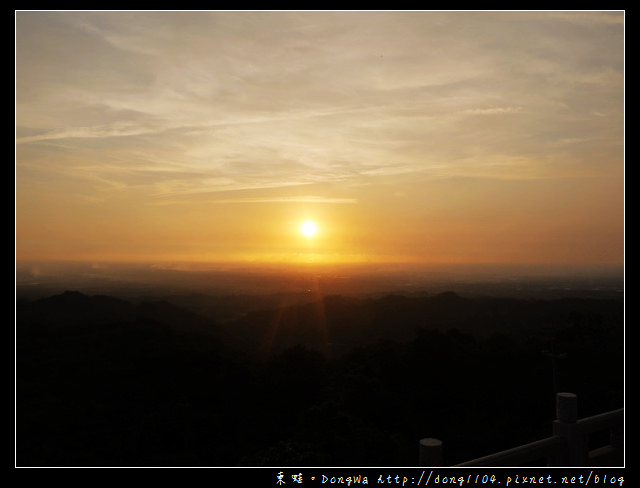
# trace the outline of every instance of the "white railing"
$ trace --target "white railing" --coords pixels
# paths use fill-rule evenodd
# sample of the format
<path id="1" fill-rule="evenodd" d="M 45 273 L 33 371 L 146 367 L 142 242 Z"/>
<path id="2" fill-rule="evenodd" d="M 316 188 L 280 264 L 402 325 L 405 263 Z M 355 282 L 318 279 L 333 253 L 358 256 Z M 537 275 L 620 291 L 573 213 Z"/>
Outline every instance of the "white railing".
<path id="1" fill-rule="evenodd" d="M 460 467 L 505 467 L 541 465 L 548 466 L 586 467 L 591 466 L 624 466 L 624 408 L 577 420 L 577 396 L 571 393 L 556 393 L 556 411 L 557 417 L 552 424 L 552 436 L 503 451 L 475 459 L 456 465 Z M 419 441 L 419 462 L 421 466 L 439 467 L 444 465 L 441 440 L 430 438 L 424 438 Z M 609 431 L 609 444 L 593 449 L 589 447 L 591 435 L 603 431 Z"/>

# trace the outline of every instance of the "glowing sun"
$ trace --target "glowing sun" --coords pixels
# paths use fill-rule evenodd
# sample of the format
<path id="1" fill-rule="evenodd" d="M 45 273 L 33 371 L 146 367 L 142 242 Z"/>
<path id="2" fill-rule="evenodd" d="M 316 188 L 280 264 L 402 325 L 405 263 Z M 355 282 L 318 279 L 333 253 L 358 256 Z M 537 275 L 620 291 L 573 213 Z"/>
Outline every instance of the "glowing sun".
<path id="1" fill-rule="evenodd" d="M 317 226 L 314 221 L 306 220 L 301 224 L 299 229 L 301 233 L 305 236 L 309 238 L 314 236 L 317 232 Z"/>

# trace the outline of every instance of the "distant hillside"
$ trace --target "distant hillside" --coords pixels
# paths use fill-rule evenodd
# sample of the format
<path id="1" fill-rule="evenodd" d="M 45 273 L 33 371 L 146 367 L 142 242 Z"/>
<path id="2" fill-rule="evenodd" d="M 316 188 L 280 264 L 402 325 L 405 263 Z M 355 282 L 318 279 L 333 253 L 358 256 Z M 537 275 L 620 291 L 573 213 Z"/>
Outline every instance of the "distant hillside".
<path id="1" fill-rule="evenodd" d="M 67 291 L 61 294 L 35 300 L 18 300 L 16 304 L 16 323 L 18 336 L 21 337 L 41 331 L 51 332 L 57 330 L 90 328 L 116 326 L 136 326 L 143 325 L 159 329 L 165 329 L 175 334 L 197 334 L 230 346 L 234 345 L 234 339 L 209 318 L 204 318 L 186 309 L 178 307 L 165 301 L 146 301 L 136 304 L 114 297 L 99 295 L 91 296 L 75 291 Z"/>
<path id="2" fill-rule="evenodd" d="M 388 295 L 380 298 L 368 299 L 338 296 L 328 296 L 316 302 L 252 312 L 224 326 L 228 331 L 244 338 L 246 342 L 264 351 L 275 352 L 297 345 L 315 348 L 332 356 L 346 353 L 355 347 L 365 346 L 383 340 L 407 341 L 413 339 L 419 331 L 458 329 L 482 338 L 497 332 L 508 334 L 519 340 L 535 337 L 540 340 L 551 340 L 560 329 L 574 326 L 623 327 L 623 308 L 620 300 L 608 300 L 572 298 L 549 300 L 523 300 L 508 298 L 464 298 L 453 292 L 444 292 L 433 296 L 412 297 L 399 295 Z"/>
<path id="3" fill-rule="evenodd" d="M 609 299 L 567 298 L 548 300 L 530 300 L 510 298 L 466 298 L 449 291 L 430 296 L 385 295 L 379 298 L 363 298 L 333 295 L 314 300 L 307 294 L 227 297 L 210 297 L 202 295 L 177 296 L 158 300 L 148 298 L 134 302 L 103 295 L 89 296 L 79 292 L 67 291 L 61 294 L 30 301 L 20 299 L 17 303 L 17 323 L 23 326 L 45 326 L 51 328 L 149 322 L 164 326 L 175 332 L 197 332 L 222 341 L 229 346 L 244 348 L 248 352 L 273 354 L 297 345 L 314 348 L 333 357 L 382 340 L 409 341 L 420 331 L 457 329 L 481 337 L 497 332 L 506 333 L 520 340 L 533 337 L 542 340 L 551 340 L 560 329 L 576 326 L 622 327 L 624 310 L 621 300 Z M 218 316 L 224 319 L 222 325 L 213 321 Z"/>

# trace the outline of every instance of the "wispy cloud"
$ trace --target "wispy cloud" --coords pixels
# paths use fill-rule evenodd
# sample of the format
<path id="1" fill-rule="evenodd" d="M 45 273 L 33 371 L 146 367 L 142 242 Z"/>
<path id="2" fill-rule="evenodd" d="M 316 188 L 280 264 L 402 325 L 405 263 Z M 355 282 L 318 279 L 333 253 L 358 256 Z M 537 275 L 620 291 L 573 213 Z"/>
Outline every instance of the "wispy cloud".
<path id="1" fill-rule="evenodd" d="M 358 202 L 358 200 L 354 198 L 342 198 L 328 197 L 313 195 L 305 195 L 301 196 L 265 197 L 243 198 L 233 198 L 213 200 L 209 200 L 210 203 L 310 203 L 333 204 L 353 204 Z"/>
<path id="2" fill-rule="evenodd" d="M 70 127 L 48 131 L 41 134 L 20 137 L 16 138 L 16 144 L 23 144 L 44 141 L 51 141 L 63 139 L 92 138 L 109 138 L 124 137 L 154 133 L 164 130 L 160 128 L 153 128 L 141 126 L 139 123 L 127 122 L 122 122 L 106 126 L 82 127 Z"/>
<path id="3" fill-rule="evenodd" d="M 615 113 L 619 100 L 608 100 L 620 82 L 618 58 L 606 60 L 599 55 L 620 40 L 606 29 L 624 17 L 617 13 L 520 13 L 288 12 L 151 12 L 80 12 L 18 13 L 17 120 L 26 133 L 15 140 L 21 145 L 60 140 L 113 139 L 111 150 L 132 163 L 142 156 L 117 139 L 147 140 L 150 155 L 158 142 L 158 164 L 166 157 L 217 177 L 221 168 L 234 178 L 242 165 L 221 163 L 240 160 L 253 161 L 244 176 L 258 184 L 283 177 L 269 161 L 297 161 L 308 180 L 339 181 L 333 166 L 336 161 L 349 161 L 351 175 L 361 175 L 373 168 L 391 174 L 401 168 L 448 164 L 454 169 L 459 150 L 454 141 L 463 140 L 486 153 L 511 147 L 519 139 L 523 151 L 553 152 L 533 131 L 539 132 L 540 121 L 557 133 L 582 131 L 585 137 L 607 127 L 607 120 L 599 126 L 576 112 L 577 102 L 598 114 Z M 465 120 L 447 118 L 453 115 L 517 115 L 524 116 L 518 123 L 494 121 L 473 131 Z M 566 30 L 550 28 L 552 21 L 572 23 Z M 564 118 L 550 111 L 544 107 L 564 107 Z M 601 34 L 580 26 L 603 25 Z M 530 148 L 520 131 L 529 131 Z M 169 130 L 174 145 L 166 147 Z M 566 114 L 575 115 L 568 128 Z M 55 34 L 57 44 L 46 42 Z"/>
<path id="4" fill-rule="evenodd" d="M 508 114 L 519 113 L 523 111 L 523 107 L 493 107 L 489 108 L 480 108 L 466 109 L 460 113 L 475 115 L 485 115 L 504 114 Z"/>

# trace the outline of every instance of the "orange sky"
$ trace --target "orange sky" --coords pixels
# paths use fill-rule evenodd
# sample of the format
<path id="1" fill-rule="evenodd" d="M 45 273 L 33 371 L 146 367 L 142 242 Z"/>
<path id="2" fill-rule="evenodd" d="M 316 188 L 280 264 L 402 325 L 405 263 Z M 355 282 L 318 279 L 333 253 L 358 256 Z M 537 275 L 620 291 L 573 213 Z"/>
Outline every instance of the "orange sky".
<path id="1" fill-rule="evenodd" d="M 16 12 L 16 260 L 313 262 L 400 261 L 435 263 L 622 263 L 624 259 L 624 13 L 611 12 L 20 12 Z M 297 228 L 307 218 L 317 222 L 318 234 L 306 239 Z"/>

